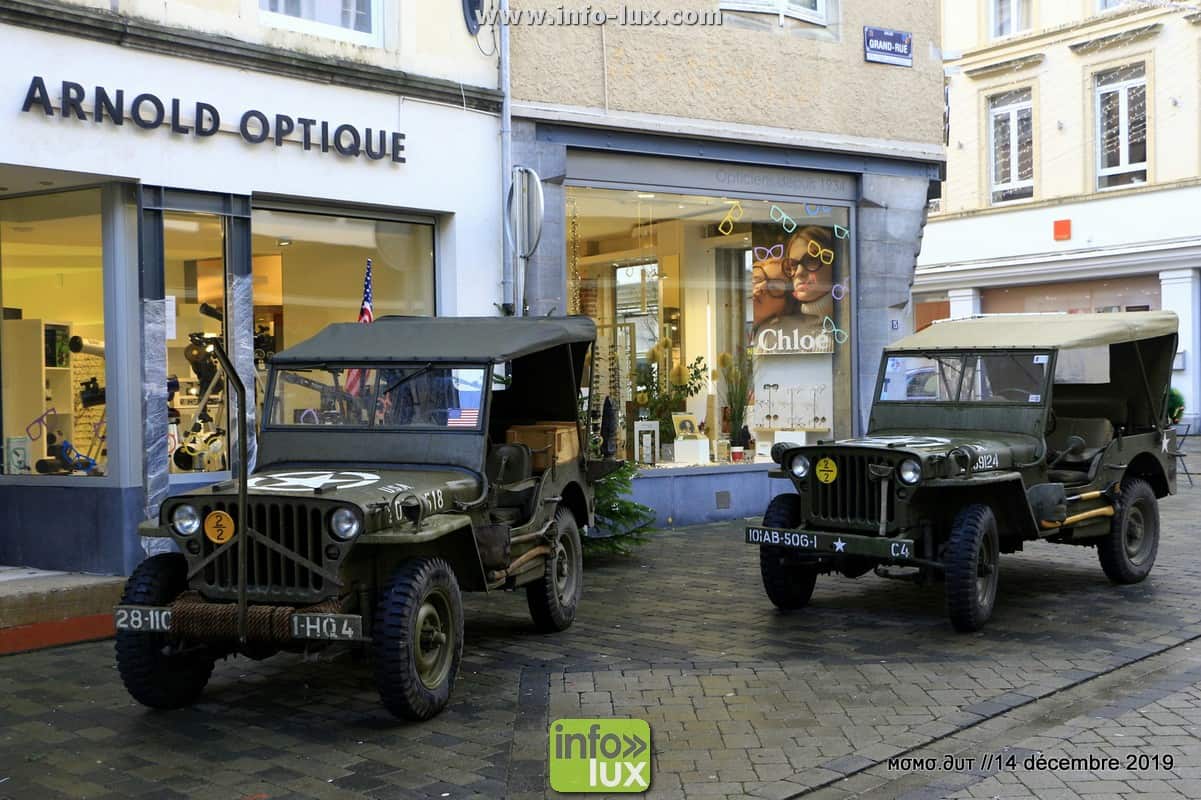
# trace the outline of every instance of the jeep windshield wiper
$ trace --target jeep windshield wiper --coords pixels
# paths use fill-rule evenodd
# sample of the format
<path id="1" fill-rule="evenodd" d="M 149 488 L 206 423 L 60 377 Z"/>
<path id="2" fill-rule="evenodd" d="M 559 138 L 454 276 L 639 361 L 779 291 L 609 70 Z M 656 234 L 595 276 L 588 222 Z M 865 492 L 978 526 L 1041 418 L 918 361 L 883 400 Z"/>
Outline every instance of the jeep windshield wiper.
<path id="1" fill-rule="evenodd" d="M 434 368 L 433 362 L 429 362 L 422 367 L 408 374 L 401 377 L 388 386 L 385 390 L 380 393 L 381 397 L 389 394 L 412 379 L 429 372 Z"/>

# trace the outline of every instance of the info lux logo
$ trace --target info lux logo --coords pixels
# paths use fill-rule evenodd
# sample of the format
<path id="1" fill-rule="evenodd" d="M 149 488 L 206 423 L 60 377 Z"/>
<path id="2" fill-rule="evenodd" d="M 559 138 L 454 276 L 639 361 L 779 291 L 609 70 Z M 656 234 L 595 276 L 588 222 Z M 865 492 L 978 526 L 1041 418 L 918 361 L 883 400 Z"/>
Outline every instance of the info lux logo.
<path id="1" fill-rule="evenodd" d="M 647 721 L 635 719 L 559 719 L 551 725 L 549 747 L 550 779 L 551 788 L 558 792 L 642 793 L 648 790 L 650 783 L 650 729 Z"/>

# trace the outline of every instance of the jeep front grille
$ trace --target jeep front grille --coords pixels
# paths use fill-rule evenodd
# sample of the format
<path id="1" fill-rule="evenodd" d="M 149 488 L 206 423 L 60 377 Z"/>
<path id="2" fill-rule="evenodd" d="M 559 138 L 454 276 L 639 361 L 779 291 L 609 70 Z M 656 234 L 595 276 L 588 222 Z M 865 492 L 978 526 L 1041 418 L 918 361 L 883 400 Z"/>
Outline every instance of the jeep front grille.
<path id="1" fill-rule="evenodd" d="M 881 496 L 879 481 L 870 479 L 869 464 L 892 464 L 892 460 L 884 456 L 872 454 L 835 453 L 819 455 L 810 459 L 814 465 L 822 458 L 831 458 L 837 466 L 836 479 L 826 485 L 811 474 L 809 513 L 810 520 L 819 524 L 875 531 L 879 529 Z M 890 480 L 886 513 L 889 524 L 894 520 L 895 501 Z"/>
<path id="2" fill-rule="evenodd" d="M 298 561 L 251 539 L 247 549 L 247 596 L 253 600 L 298 602 L 318 600 L 327 596 L 332 588 L 326 578 Z M 247 507 L 247 524 L 293 554 L 325 568 L 324 547 L 327 541 L 322 523 L 322 508 L 295 502 L 266 502 L 250 498 Z M 236 599 L 238 586 L 238 536 L 243 534 L 239 531 L 232 542 L 196 576 L 192 586 L 211 598 Z M 231 500 L 205 504 L 199 508 L 202 519 L 213 510 L 224 510 L 237 520 L 237 503 Z M 219 546 L 200 533 L 201 560 L 208 558 Z"/>

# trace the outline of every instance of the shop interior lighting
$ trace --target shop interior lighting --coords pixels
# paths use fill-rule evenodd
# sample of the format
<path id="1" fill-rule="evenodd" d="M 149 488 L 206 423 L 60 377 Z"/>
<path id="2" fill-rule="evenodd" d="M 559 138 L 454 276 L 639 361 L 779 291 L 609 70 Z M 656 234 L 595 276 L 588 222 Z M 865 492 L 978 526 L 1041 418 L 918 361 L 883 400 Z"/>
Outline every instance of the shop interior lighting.
<path id="1" fill-rule="evenodd" d="M 183 232 L 194 233 L 199 233 L 201 227 L 199 222 L 194 220 L 172 219 L 163 219 L 163 227 L 166 229 Z"/>
<path id="2" fill-rule="evenodd" d="M 277 241 L 277 246 L 282 247 L 290 246 L 292 244 L 292 240 L 289 238 L 279 238 Z"/>

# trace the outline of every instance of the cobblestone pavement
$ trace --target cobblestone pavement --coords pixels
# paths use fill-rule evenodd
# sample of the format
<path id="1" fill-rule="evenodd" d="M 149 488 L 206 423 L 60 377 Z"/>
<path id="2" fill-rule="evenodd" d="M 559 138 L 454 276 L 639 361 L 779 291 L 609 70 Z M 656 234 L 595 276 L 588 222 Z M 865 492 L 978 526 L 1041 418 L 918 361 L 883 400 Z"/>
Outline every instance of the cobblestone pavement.
<path id="1" fill-rule="evenodd" d="M 130 701 L 117 679 L 109 641 L 0 658 L 0 798 L 187 798 L 545 797 L 548 723 L 567 716 L 634 716 L 650 720 L 653 734 L 652 797 L 883 797 L 1052 796 L 1051 789 L 1097 798 L 1150 790 L 1201 796 L 1199 697 L 1201 638 L 1201 562 L 1197 558 L 1201 487 L 1163 502 L 1164 534 L 1155 571 L 1144 584 L 1118 588 L 1106 582 L 1092 549 L 1037 544 L 1003 560 L 997 612 L 984 632 L 957 636 L 946 622 L 940 590 L 875 578 L 820 578 L 813 605 L 802 613 L 779 615 L 762 594 L 755 550 L 741 543 L 741 526 L 725 523 L 658 535 L 635 557 L 592 562 L 578 621 L 567 633 L 542 637 L 532 632 L 522 596 L 467 595 L 467 640 L 459 682 L 447 712 L 425 724 L 400 724 L 380 709 L 367 664 L 308 662 L 289 654 L 258 662 L 239 659 L 219 664 L 201 704 L 182 712 L 152 713 Z M 1148 753 L 1174 754 L 1172 769 L 1055 773 L 1056 781 L 1034 770 L 888 770 L 890 756 L 1011 748 L 1013 753 L 1123 754 L 1134 741 Z"/>

